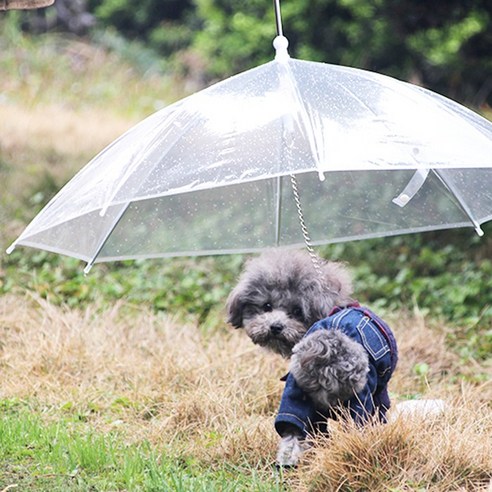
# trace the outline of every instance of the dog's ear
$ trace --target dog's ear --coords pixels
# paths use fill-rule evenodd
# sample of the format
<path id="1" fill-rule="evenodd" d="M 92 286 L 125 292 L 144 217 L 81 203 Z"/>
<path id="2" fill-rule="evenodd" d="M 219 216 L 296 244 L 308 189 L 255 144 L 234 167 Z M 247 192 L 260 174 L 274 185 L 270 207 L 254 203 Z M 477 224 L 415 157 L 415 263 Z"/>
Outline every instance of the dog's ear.
<path id="1" fill-rule="evenodd" d="M 230 294 L 226 302 L 227 320 L 233 327 L 238 328 L 243 328 L 243 314 L 244 304 L 241 299 L 240 293 L 238 288 L 235 288 Z"/>
<path id="2" fill-rule="evenodd" d="M 334 303 L 334 305 L 339 305 L 343 306 L 353 302 L 351 295 L 353 292 L 352 277 L 347 265 L 342 262 L 338 262 L 326 261 L 322 267 L 324 287 L 331 293 L 331 299 Z"/>
<path id="3" fill-rule="evenodd" d="M 321 271 L 315 276 L 315 280 L 310 283 L 308 292 L 310 296 L 305 296 L 305 301 L 308 302 L 308 319 L 311 323 L 324 318 L 328 315 L 334 306 L 345 306 L 354 301 L 350 296 L 352 293 L 352 282 L 350 273 L 345 264 L 338 262 L 324 261 L 320 260 L 321 266 Z"/>

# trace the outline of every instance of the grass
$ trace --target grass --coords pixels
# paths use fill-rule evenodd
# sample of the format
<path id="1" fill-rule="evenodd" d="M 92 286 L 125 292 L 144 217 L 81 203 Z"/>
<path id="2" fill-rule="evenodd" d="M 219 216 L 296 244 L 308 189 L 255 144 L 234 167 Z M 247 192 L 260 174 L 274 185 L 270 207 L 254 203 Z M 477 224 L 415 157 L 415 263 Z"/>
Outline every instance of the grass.
<path id="1" fill-rule="evenodd" d="M 24 490 L 48 491 L 87 490 L 139 490 L 160 491 L 221 490 L 225 491 L 246 490 L 279 490 L 274 482 L 268 484 L 251 470 L 251 477 L 245 479 L 243 474 L 236 474 L 234 468 L 213 470 L 201 467 L 190 459 L 186 461 L 163 456 L 145 442 L 136 445 L 126 444 L 123 437 L 117 432 L 97 434 L 72 419 L 63 418 L 54 423 L 46 423 L 23 404 L 4 400 L 4 411 L 9 412 L 0 419 L 0 435 L 2 439 L 0 485 L 4 490 L 8 487 Z"/>
<path id="2" fill-rule="evenodd" d="M 4 75 L 0 83 L 0 117 L 2 121 L 2 152 L 8 161 L 13 154 L 17 163 L 49 169 L 53 174 L 53 166 L 62 167 L 66 173 L 63 178 L 67 176 L 134 123 L 180 96 L 173 88 L 177 86 L 171 79 L 154 73 L 142 73 L 120 59 L 117 55 L 87 42 L 54 35 L 37 38 L 26 37 L 6 21 L 0 24 L 0 69 Z"/>
<path id="3" fill-rule="evenodd" d="M 341 490 L 486 490 L 492 477 L 492 388 L 490 382 L 477 382 L 472 377 L 477 368 L 461 367 L 460 358 L 445 345 L 445 328 L 428 326 L 424 319 L 415 316 L 392 321 L 400 341 L 401 361 L 391 387 L 394 401 L 420 397 L 443 397 L 450 408 L 440 419 L 422 421 L 400 417 L 385 426 L 371 426 L 361 431 L 350 426 L 334 426 L 331 439 L 321 437 L 300 468 L 281 477 L 272 467 L 277 440 L 272 423 L 283 385 L 278 379 L 286 371 L 286 362 L 251 345 L 243 331 L 220 328 L 205 331 L 192 324 L 183 325 L 172 318 L 120 302 L 111 309 L 67 309 L 34 296 L 4 296 L 0 298 L 1 355 L 0 414 L 1 458 L 0 489 L 17 484 L 21 489 L 44 490 Z M 414 370 L 419 364 L 428 367 L 424 373 Z"/>
<path id="4" fill-rule="evenodd" d="M 30 37 L 23 34 L 12 19 L 14 15 L 9 13 L 2 17 L 0 24 L 0 66 L 5 77 L 1 79 L 2 93 L 2 102 L 19 104 L 31 108 L 35 106 L 55 106 L 69 110 L 79 110 L 99 108 L 122 117 L 139 118 L 156 110 L 183 95 L 182 87 L 172 75 L 166 76 L 156 69 L 140 69 L 135 64 L 123 60 L 119 53 L 79 38 L 53 34 Z"/>
<path id="5" fill-rule="evenodd" d="M 368 427 L 361 431 L 353 427 L 333 429 L 331 439 L 320 439 L 319 445 L 306 460 L 306 465 L 300 471 L 301 490 L 319 491 L 342 490 L 348 486 L 350 490 L 431 490 L 435 491 L 470 490 L 487 490 L 490 484 L 491 456 L 490 434 L 492 430 L 492 420 L 489 409 L 484 404 L 472 410 L 473 403 L 463 397 L 456 401 L 443 417 L 425 420 L 416 417 L 408 419 L 399 418 L 387 424 L 382 432 L 377 426 Z"/>
<path id="6" fill-rule="evenodd" d="M 246 360 L 252 348 L 241 342 L 242 352 L 223 357 L 232 342 L 221 334 L 213 336 L 199 334 L 194 326 L 182 327 L 149 312 L 126 312 L 123 304 L 108 313 L 91 310 L 80 312 L 51 306 L 46 301 L 5 297 L 1 299 L 2 369 L 0 434 L 2 443 L 0 485 L 32 482 L 34 490 L 47 490 L 54 485 L 61 490 L 147 490 L 255 490 L 278 490 L 276 479 L 271 480 L 267 456 L 261 456 L 262 441 L 256 438 L 268 428 L 266 418 L 255 419 L 258 410 L 269 406 L 268 386 L 259 390 L 257 382 L 242 370 L 242 378 L 229 383 L 237 359 Z M 238 409 L 229 403 L 232 397 L 240 404 Z M 258 365 L 268 371 L 265 360 Z M 241 412 L 242 418 L 237 420 L 236 413 Z"/>

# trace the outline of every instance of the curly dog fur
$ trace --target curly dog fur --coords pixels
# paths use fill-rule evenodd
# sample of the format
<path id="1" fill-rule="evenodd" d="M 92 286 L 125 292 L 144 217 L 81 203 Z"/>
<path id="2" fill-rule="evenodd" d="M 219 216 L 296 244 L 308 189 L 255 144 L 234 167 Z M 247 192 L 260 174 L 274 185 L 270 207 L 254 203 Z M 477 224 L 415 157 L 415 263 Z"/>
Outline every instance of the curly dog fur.
<path id="1" fill-rule="evenodd" d="M 367 353 L 361 345 L 337 330 L 330 332 L 318 331 L 303 339 L 294 347 L 290 365 L 290 371 L 299 385 L 310 397 L 316 406 L 321 409 L 336 405 L 340 401 L 347 400 L 360 391 L 366 383 L 369 360 Z"/>

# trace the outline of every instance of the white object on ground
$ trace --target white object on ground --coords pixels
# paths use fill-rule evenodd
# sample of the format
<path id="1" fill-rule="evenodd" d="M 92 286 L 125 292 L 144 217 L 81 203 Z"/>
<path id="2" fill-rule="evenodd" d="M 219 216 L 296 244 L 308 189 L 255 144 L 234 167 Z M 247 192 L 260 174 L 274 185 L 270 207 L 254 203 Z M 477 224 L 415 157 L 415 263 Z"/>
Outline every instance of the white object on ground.
<path id="1" fill-rule="evenodd" d="M 448 407 L 445 401 L 440 399 L 424 399 L 420 400 L 411 400 L 399 402 L 391 412 L 391 420 L 399 416 L 424 417 L 437 416 L 443 413 Z"/>

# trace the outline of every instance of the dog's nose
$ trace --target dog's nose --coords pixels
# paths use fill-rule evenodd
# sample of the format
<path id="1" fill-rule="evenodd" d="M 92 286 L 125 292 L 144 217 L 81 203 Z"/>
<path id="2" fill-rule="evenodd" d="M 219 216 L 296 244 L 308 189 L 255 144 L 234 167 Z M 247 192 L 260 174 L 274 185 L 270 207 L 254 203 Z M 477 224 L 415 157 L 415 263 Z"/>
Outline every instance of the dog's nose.
<path id="1" fill-rule="evenodd" d="M 277 335 L 283 331 L 284 325 L 281 323 L 277 322 L 270 325 L 270 331 L 273 333 L 271 334 Z"/>

